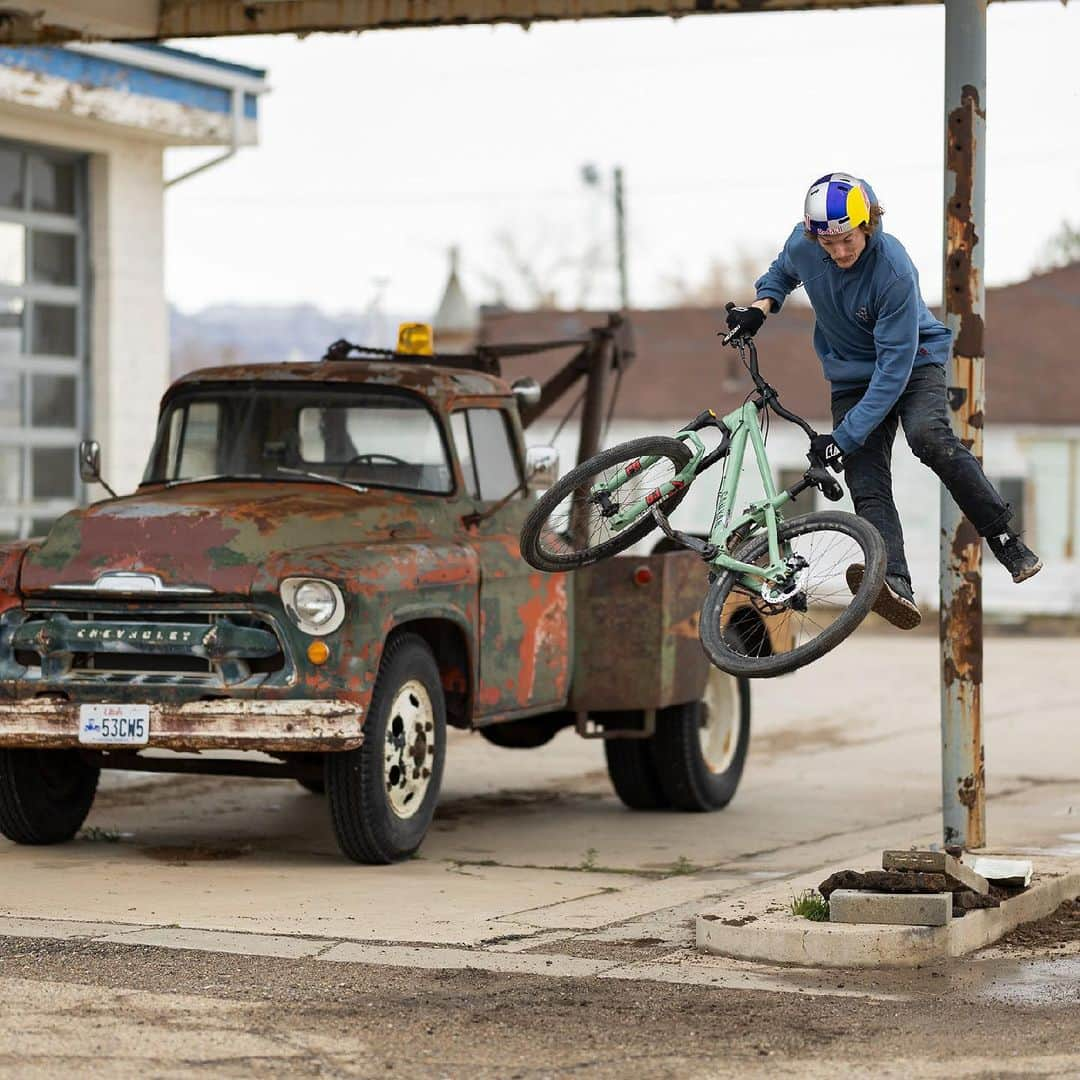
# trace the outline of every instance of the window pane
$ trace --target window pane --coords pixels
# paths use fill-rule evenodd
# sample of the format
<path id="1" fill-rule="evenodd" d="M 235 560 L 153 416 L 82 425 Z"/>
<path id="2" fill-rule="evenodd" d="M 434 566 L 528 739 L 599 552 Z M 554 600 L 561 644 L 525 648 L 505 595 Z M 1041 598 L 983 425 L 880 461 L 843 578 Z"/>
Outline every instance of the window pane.
<path id="1" fill-rule="evenodd" d="M 75 462 L 76 452 L 73 448 L 35 448 L 31 450 L 33 483 L 32 490 L 32 498 L 73 498 L 75 494 Z"/>
<path id="2" fill-rule="evenodd" d="M 56 519 L 56 517 L 36 517 L 31 519 L 29 537 L 43 537 L 47 535 Z"/>
<path id="3" fill-rule="evenodd" d="M 31 279 L 36 282 L 60 285 L 74 285 L 76 281 L 76 237 L 70 234 L 52 233 L 35 230 L 32 235 Z"/>
<path id="4" fill-rule="evenodd" d="M 20 501 L 22 490 L 22 461 L 23 449 L 16 447 L 1 447 L 0 452 L 0 502 L 7 503 L 15 503 Z"/>
<path id="5" fill-rule="evenodd" d="M 32 155 L 29 160 L 30 187 L 31 193 L 31 209 L 66 214 L 75 214 L 75 164 L 54 162 Z"/>
<path id="6" fill-rule="evenodd" d="M 12 299 L 0 299 L 0 356 L 11 356 L 23 353 L 24 302 L 20 297 Z"/>
<path id="7" fill-rule="evenodd" d="M 39 354 L 65 356 L 74 356 L 76 352 L 76 309 L 71 306 L 36 303 L 33 307 L 33 318 L 32 351 Z"/>
<path id="8" fill-rule="evenodd" d="M 0 222 L 0 283 L 11 285 L 20 285 L 25 283 L 25 248 L 26 230 L 24 226 L 9 222 Z"/>
<path id="9" fill-rule="evenodd" d="M 475 471 L 473 466 L 471 448 L 469 442 L 466 414 L 462 411 L 453 413 L 451 417 L 452 434 L 457 454 L 461 465 L 466 492 L 473 498 L 477 498 L 479 494 L 477 488 Z"/>
<path id="10" fill-rule="evenodd" d="M 0 543 L 19 538 L 18 525 L 18 519 L 15 515 L 0 512 Z"/>
<path id="11" fill-rule="evenodd" d="M 0 148 L 0 205 L 15 208 L 23 208 L 24 193 L 23 188 L 23 154 L 19 151 L 7 148 Z"/>
<path id="12" fill-rule="evenodd" d="M 23 425 L 22 376 L 16 372 L 0 371 L 0 426 L 7 428 L 17 428 Z"/>
<path id="13" fill-rule="evenodd" d="M 51 427 L 74 428 L 76 424 L 76 378 L 67 376 L 35 375 L 32 381 L 32 425 L 36 427 Z"/>
<path id="14" fill-rule="evenodd" d="M 481 499 L 487 501 L 500 499 L 508 495 L 520 482 L 514 446 L 510 438 L 503 411 L 496 409 L 473 409 L 468 412 Z"/>

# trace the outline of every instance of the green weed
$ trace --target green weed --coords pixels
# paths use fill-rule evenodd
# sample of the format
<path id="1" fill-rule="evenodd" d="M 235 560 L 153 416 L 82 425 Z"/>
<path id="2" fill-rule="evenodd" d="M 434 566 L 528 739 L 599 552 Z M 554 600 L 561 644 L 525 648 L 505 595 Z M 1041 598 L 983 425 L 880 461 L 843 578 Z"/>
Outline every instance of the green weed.
<path id="1" fill-rule="evenodd" d="M 792 914 L 814 921 L 829 921 L 829 903 L 815 890 L 811 889 L 805 891 L 797 896 L 793 896 L 790 908 Z"/>

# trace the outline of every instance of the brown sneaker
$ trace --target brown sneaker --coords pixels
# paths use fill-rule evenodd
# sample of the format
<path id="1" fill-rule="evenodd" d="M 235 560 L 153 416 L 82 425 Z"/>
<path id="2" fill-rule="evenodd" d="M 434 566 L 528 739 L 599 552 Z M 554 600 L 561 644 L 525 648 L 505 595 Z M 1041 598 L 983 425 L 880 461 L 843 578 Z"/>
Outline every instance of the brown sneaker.
<path id="1" fill-rule="evenodd" d="M 894 575 L 887 575 L 877 598 L 871 609 L 897 628 L 905 630 L 913 630 L 921 624 L 921 614 L 915 602 L 909 585 L 904 579 Z M 853 595 L 857 593 L 862 583 L 865 568 L 863 564 L 850 564 L 846 572 L 846 581 Z"/>

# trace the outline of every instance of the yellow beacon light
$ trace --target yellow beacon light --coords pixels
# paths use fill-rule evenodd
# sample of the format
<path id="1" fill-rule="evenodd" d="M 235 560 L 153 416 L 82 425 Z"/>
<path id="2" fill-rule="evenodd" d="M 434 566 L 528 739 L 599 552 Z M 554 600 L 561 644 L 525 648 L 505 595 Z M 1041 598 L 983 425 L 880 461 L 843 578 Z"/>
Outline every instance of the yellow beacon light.
<path id="1" fill-rule="evenodd" d="M 422 323 L 403 323 L 399 325 L 398 334 L 397 353 L 420 356 L 434 356 L 433 328 L 428 324 Z"/>

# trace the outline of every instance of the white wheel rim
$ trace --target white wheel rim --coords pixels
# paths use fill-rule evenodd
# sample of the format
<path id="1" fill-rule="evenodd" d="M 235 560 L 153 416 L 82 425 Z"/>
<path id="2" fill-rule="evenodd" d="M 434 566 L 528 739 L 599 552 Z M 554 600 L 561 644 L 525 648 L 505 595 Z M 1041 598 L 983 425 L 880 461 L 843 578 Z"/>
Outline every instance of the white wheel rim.
<path id="1" fill-rule="evenodd" d="M 700 747 L 703 761 L 711 773 L 720 774 L 726 772 L 733 762 L 740 741 L 742 722 L 738 682 L 737 678 L 715 668 L 711 668 L 702 701 L 699 733 Z"/>
<path id="2" fill-rule="evenodd" d="M 396 816 L 403 819 L 412 818 L 420 809 L 431 781 L 435 755 L 434 712 L 429 694 L 420 682 L 411 679 L 400 687 L 393 701 L 386 727 L 384 746 L 384 783 L 389 805 Z"/>

